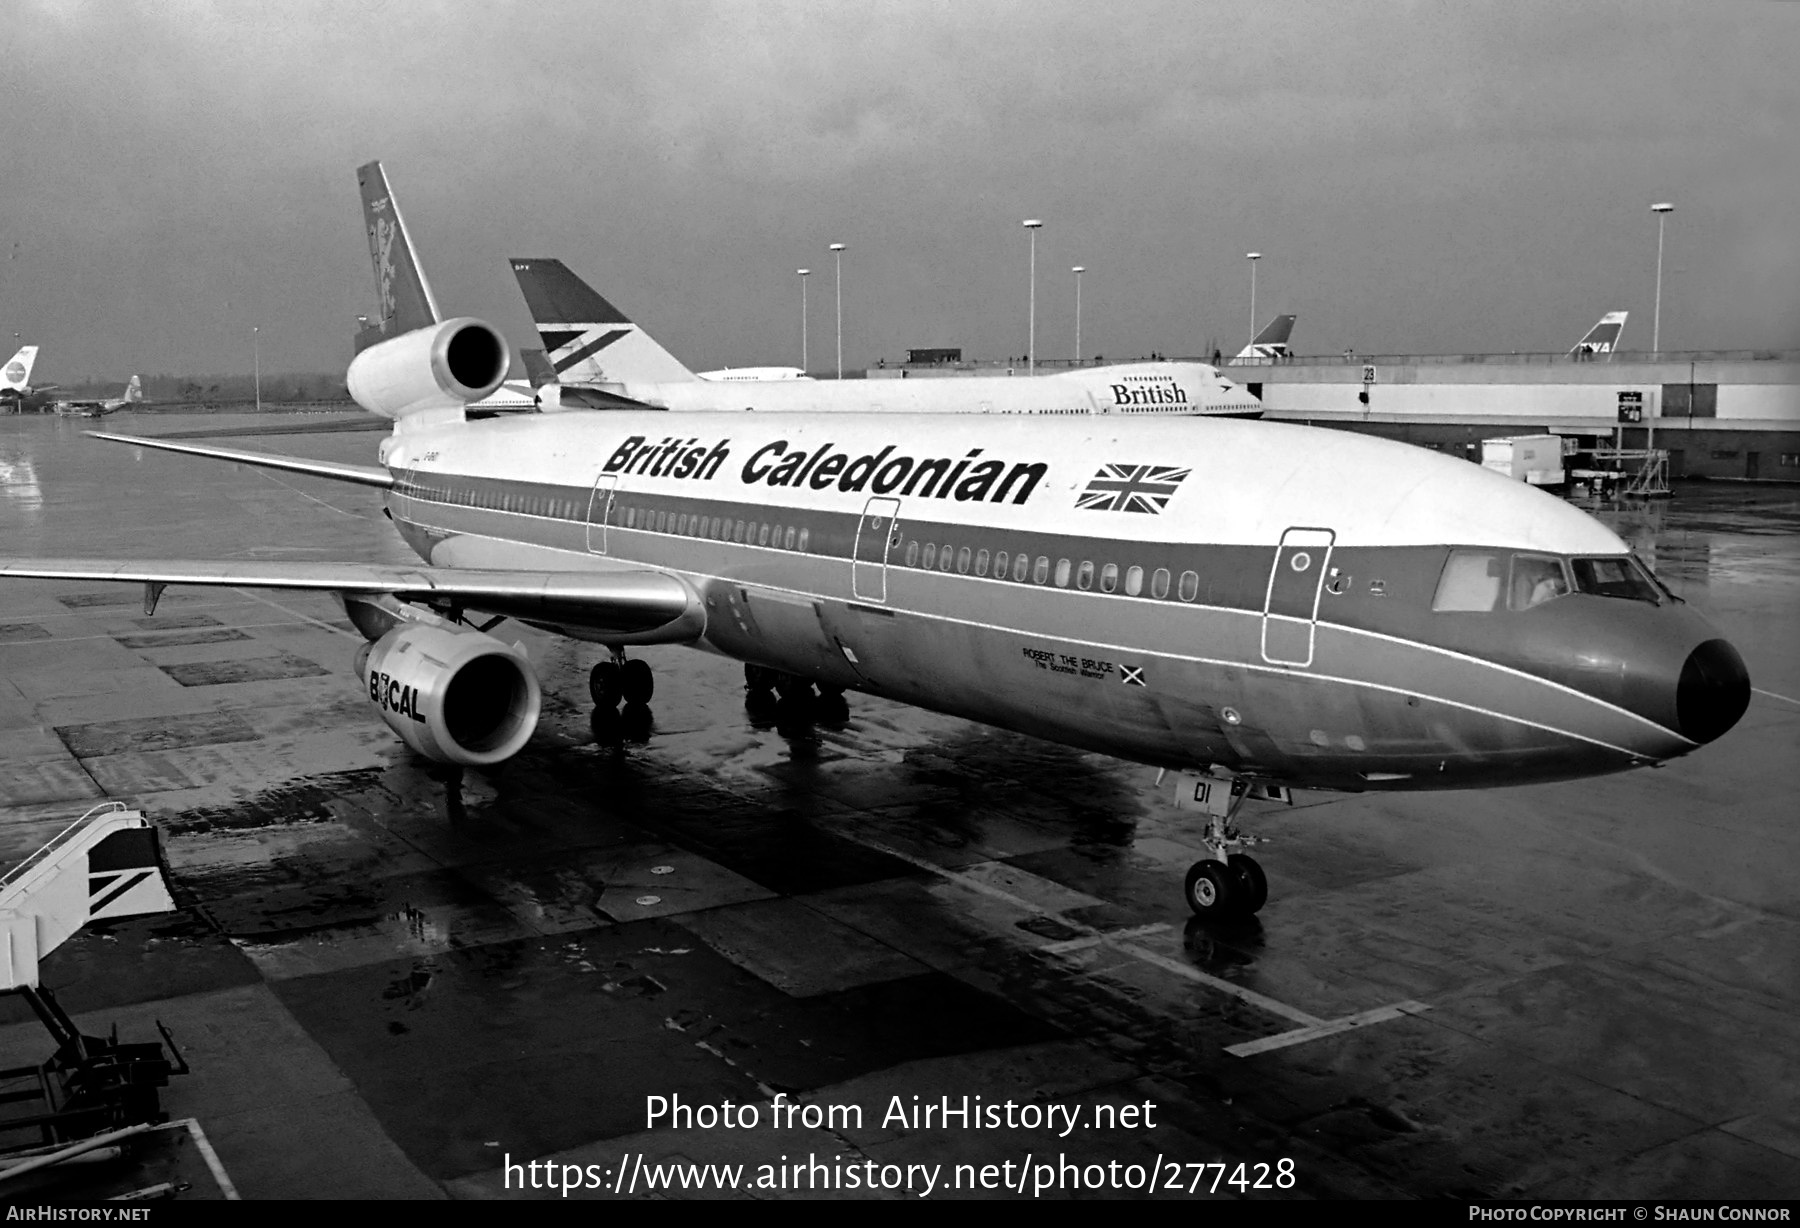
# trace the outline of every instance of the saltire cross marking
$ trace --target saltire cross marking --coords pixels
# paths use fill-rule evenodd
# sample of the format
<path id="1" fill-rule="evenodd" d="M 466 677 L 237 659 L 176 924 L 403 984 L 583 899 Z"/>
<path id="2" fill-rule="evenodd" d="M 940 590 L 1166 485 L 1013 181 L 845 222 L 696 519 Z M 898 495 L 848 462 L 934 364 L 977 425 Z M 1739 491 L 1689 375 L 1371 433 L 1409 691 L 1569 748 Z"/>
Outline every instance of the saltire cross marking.
<path id="1" fill-rule="evenodd" d="M 630 329 L 612 329 L 588 344 L 567 355 L 553 360 L 554 368 L 559 374 L 629 334 Z"/>
<path id="2" fill-rule="evenodd" d="M 1124 684 L 1142 687 L 1147 685 L 1143 666 L 1132 666 L 1120 664 L 1121 680 Z"/>

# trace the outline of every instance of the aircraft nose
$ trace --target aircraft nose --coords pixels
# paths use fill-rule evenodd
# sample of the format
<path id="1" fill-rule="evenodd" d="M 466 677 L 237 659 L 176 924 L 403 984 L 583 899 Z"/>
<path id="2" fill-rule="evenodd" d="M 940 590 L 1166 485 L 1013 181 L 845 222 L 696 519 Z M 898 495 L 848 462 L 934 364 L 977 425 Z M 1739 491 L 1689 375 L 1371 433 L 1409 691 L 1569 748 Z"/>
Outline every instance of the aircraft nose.
<path id="1" fill-rule="evenodd" d="M 1697 742 L 1706 743 L 1716 739 L 1733 727 L 1747 709 L 1751 691 L 1747 670 L 1741 656 L 1727 640 L 1716 638 L 1702 643 L 1689 654 L 1680 672 L 1676 693 L 1677 720 L 1682 733 Z"/>

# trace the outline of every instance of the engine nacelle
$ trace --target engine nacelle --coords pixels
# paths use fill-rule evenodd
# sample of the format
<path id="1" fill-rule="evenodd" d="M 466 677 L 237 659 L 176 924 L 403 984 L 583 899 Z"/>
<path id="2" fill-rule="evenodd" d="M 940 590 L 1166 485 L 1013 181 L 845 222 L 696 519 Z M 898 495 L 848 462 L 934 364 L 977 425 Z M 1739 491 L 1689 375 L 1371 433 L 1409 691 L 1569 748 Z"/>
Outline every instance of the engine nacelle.
<path id="1" fill-rule="evenodd" d="M 471 766 L 487 766 L 503 761 L 521 749 L 534 730 L 541 708 L 541 688 L 523 653 L 484 633 L 406 622 L 358 650 L 355 668 L 384 721 L 415 751 L 435 761 Z"/>
<path id="2" fill-rule="evenodd" d="M 503 336 L 483 321 L 464 317 L 414 330 L 365 349 L 354 358 L 347 372 L 347 387 L 354 400 L 368 411 L 395 419 L 420 410 L 458 407 L 490 395 L 499 387 L 508 369 L 508 348 Z"/>

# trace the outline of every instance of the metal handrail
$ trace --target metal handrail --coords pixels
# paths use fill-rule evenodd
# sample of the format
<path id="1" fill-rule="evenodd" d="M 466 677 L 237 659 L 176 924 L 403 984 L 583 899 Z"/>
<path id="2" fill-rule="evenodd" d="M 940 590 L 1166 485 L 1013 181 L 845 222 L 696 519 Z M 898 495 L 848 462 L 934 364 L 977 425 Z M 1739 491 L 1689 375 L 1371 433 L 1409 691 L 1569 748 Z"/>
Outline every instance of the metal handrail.
<path id="1" fill-rule="evenodd" d="M 129 812 L 130 808 L 121 802 L 114 800 L 96 804 L 12 870 L 0 878 L 0 893 L 35 866 L 46 860 L 59 848 L 73 840 L 75 834 L 103 813 Z"/>

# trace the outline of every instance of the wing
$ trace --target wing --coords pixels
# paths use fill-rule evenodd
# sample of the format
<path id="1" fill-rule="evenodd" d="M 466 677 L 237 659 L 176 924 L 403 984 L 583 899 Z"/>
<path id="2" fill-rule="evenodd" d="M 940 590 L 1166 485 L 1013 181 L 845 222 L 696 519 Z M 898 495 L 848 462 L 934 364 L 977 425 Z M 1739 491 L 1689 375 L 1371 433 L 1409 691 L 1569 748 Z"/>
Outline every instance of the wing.
<path id="1" fill-rule="evenodd" d="M 301 473 L 354 484 L 384 488 L 393 487 L 395 480 L 390 471 L 379 467 L 313 460 L 227 448 L 172 442 L 156 438 L 135 437 L 102 432 L 86 432 L 92 437 L 105 440 Z"/>
<path id="2" fill-rule="evenodd" d="M 625 636 L 638 636 L 666 628 L 671 639 L 688 639 L 704 625 L 699 597 L 686 582 L 669 573 L 647 569 L 582 572 L 426 568 L 356 563 L 307 563 L 246 561 L 0 558 L 0 577 L 145 583 L 147 609 L 165 585 L 193 585 L 323 591 L 355 595 L 391 594 L 402 599 L 447 605 Z"/>

